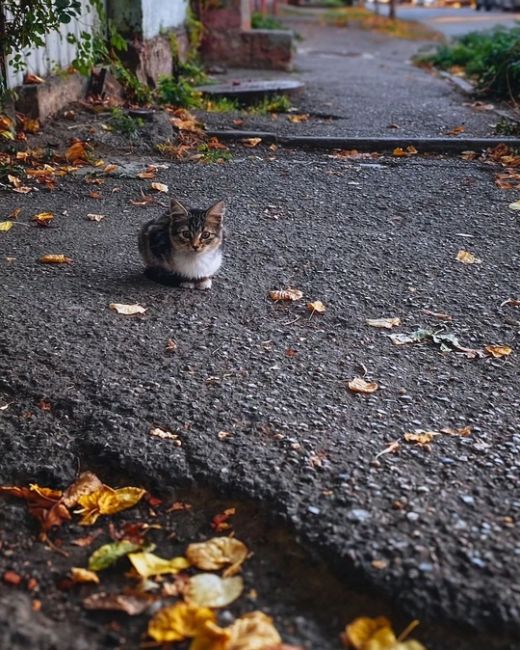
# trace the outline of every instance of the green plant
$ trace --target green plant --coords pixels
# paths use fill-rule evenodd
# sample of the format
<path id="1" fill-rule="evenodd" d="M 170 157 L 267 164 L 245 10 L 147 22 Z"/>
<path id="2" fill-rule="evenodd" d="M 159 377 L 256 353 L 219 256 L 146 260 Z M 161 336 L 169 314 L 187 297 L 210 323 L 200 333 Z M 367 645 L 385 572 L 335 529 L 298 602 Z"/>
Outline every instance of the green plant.
<path id="1" fill-rule="evenodd" d="M 270 15 L 265 15 L 259 12 L 253 12 L 251 18 L 251 24 L 252 28 L 256 29 L 279 30 L 283 30 L 287 28 L 283 25 L 280 21 L 274 17 Z"/>
<path id="2" fill-rule="evenodd" d="M 473 78 L 477 85 L 477 89 L 483 94 L 505 99 L 520 100 L 520 27 L 507 28 L 503 27 L 497 27 L 492 30 L 485 32 L 472 32 L 460 38 L 454 43 L 450 45 L 441 45 L 434 54 L 429 57 L 423 57 L 422 61 L 427 60 L 437 67 L 443 69 L 449 69 L 455 67 L 462 67 L 468 77 Z"/>
<path id="3" fill-rule="evenodd" d="M 213 149 L 204 143 L 197 147 L 197 151 L 202 154 L 200 161 L 208 163 L 216 163 L 230 160 L 233 157 L 230 151 L 226 149 Z"/>
<path id="4" fill-rule="evenodd" d="M 257 103 L 249 107 L 249 112 L 255 114 L 281 113 L 288 112 L 292 106 L 289 98 L 285 95 L 274 95 L 270 97 L 266 97 Z"/>
<path id="5" fill-rule="evenodd" d="M 495 132 L 500 135 L 510 136 L 514 136 L 516 137 L 520 136 L 520 123 L 516 122 L 503 118 L 501 118 L 498 122 L 495 127 Z"/>
<path id="6" fill-rule="evenodd" d="M 141 118 L 134 118 L 128 115 L 120 108 L 114 108 L 111 113 L 111 116 L 109 120 L 110 125 L 114 131 L 116 131 L 130 138 L 134 138 L 139 134 L 139 130 L 144 126 L 144 120 Z"/>
<path id="7" fill-rule="evenodd" d="M 181 107 L 192 108 L 197 107 L 201 105 L 201 93 L 194 88 L 187 79 L 181 76 L 177 78 L 170 76 L 162 76 L 159 79 L 156 91 L 157 102 L 165 104 L 170 104 Z"/>
<path id="8" fill-rule="evenodd" d="M 221 113 L 235 111 L 239 110 L 238 101 L 224 97 L 219 98 L 205 100 L 203 104 L 204 109 L 209 112 Z"/>

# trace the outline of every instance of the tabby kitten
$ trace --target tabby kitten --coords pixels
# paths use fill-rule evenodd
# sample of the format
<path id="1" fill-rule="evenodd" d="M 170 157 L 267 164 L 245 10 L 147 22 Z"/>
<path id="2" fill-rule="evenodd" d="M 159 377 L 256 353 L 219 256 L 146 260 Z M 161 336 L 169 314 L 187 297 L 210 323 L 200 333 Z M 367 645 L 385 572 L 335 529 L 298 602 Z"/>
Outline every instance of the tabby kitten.
<path id="1" fill-rule="evenodd" d="M 187 288 L 210 289 L 212 285 L 212 278 L 222 264 L 222 247 L 224 235 L 223 220 L 225 210 L 224 201 L 219 201 L 206 210 L 185 207 L 179 200 L 172 199 L 169 210 L 163 215 L 144 224 L 139 236 L 139 249 L 145 263 L 145 275 L 151 279 L 165 284 Z"/>

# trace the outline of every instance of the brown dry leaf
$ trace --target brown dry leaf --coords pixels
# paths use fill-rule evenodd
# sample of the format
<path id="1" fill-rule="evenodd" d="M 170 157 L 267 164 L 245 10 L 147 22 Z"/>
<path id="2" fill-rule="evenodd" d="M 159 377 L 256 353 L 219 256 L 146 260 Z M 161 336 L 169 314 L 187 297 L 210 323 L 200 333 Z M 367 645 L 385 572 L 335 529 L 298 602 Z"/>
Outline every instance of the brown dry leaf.
<path id="1" fill-rule="evenodd" d="M 482 262 L 482 260 L 478 258 L 470 252 L 460 249 L 456 256 L 456 260 L 464 264 L 478 264 Z"/>
<path id="2" fill-rule="evenodd" d="M 143 207 L 151 204 L 155 202 L 155 198 L 151 195 L 145 195 L 145 194 L 141 192 L 141 196 L 138 198 L 129 200 L 129 203 L 136 206 L 140 206 Z"/>
<path id="3" fill-rule="evenodd" d="M 454 436 L 459 436 L 466 437 L 470 435 L 472 430 L 470 426 L 466 426 L 456 429 L 447 427 L 440 430 L 440 432 L 446 434 Z"/>
<path id="4" fill-rule="evenodd" d="M 230 432 L 224 431 L 219 431 L 217 434 L 217 438 L 222 441 L 227 439 L 233 436 L 234 435 Z"/>
<path id="5" fill-rule="evenodd" d="M 79 162 L 86 162 L 88 157 L 86 147 L 86 143 L 82 141 L 76 141 L 66 150 L 65 154 L 65 158 L 70 162 L 74 163 Z"/>
<path id="6" fill-rule="evenodd" d="M 462 125 L 461 125 L 453 128 L 447 132 L 447 135 L 451 136 L 455 136 L 460 134 L 464 132 L 465 131 L 465 127 Z"/>
<path id="7" fill-rule="evenodd" d="M 286 117 L 290 122 L 294 123 L 298 123 L 307 122 L 309 119 L 309 114 L 298 114 L 294 115 L 290 115 Z"/>
<path id="8" fill-rule="evenodd" d="M 165 347 L 165 351 L 171 353 L 175 352 L 177 349 L 177 344 L 172 338 L 168 339 Z"/>
<path id="9" fill-rule="evenodd" d="M 303 296 L 303 292 L 297 289 L 289 288 L 284 290 L 273 290 L 269 292 L 270 299 L 276 302 L 279 301 L 295 301 L 300 300 Z"/>
<path id="10" fill-rule="evenodd" d="M 120 314 L 127 315 L 132 315 L 141 314 L 145 313 L 147 309 L 137 304 L 130 304 L 110 303 L 109 306 L 110 308 Z"/>
<path id="11" fill-rule="evenodd" d="M 351 392 L 358 393 L 369 394 L 373 393 L 378 390 L 379 386 L 376 382 L 368 382 L 360 377 L 356 377 L 348 383 L 348 387 Z"/>
<path id="12" fill-rule="evenodd" d="M 502 307 L 506 305 L 510 305 L 514 307 L 520 307 L 520 299 L 507 298 L 504 302 L 501 303 L 500 307 Z"/>
<path id="13" fill-rule="evenodd" d="M 391 154 L 395 157 L 408 157 L 414 155 L 415 155 L 419 152 L 417 150 L 414 146 L 410 145 L 404 149 L 400 147 L 395 148 Z"/>
<path id="14" fill-rule="evenodd" d="M 23 83 L 29 85 L 43 84 L 46 81 L 41 77 L 35 74 L 31 73 L 26 73 L 23 79 Z"/>
<path id="15" fill-rule="evenodd" d="M 389 318 L 367 319 L 366 321 L 367 325 L 377 328 L 392 329 L 393 327 L 400 326 L 401 322 L 399 317 L 392 317 L 394 318 Z"/>
<path id="16" fill-rule="evenodd" d="M 91 545 L 103 532 L 100 528 L 89 535 L 82 537 L 76 539 L 71 541 L 71 544 L 81 547 L 87 547 Z"/>
<path id="17" fill-rule="evenodd" d="M 427 431 L 417 430 L 414 432 L 409 432 L 405 433 L 403 437 L 405 441 L 416 444 L 420 446 L 427 446 L 433 441 L 434 437 L 440 435 L 440 432 L 432 431 Z"/>
<path id="18" fill-rule="evenodd" d="M 311 312 L 311 316 L 315 314 L 316 313 L 321 314 L 325 313 L 326 309 L 326 307 L 321 301 L 317 300 L 317 301 L 307 303 L 307 309 Z"/>
<path id="19" fill-rule="evenodd" d="M 210 573 L 201 573 L 190 578 L 189 583 L 189 588 L 185 598 L 187 602 L 200 607 L 206 607 L 217 608 L 224 607 L 235 601 L 242 593 L 244 586 L 242 577 L 238 576 L 221 578 L 220 576 Z"/>
<path id="20" fill-rule="evenodd" d="M 105 218 L 105 215 L 97 214 L 93 213 L 89 213 L 85 216 L 88 221 L 97 222 L 99 223 L 101 221 Z"/>
<path id="21" fill-rule="evenodd" d="M 159 427 L 152 427 L 148 433 L 153 436 L 163 439 L 169 439 L 175 441 L 176 445 L 181 447 L 181 442 L 179 438 L 179 434 L 163 429 Z"/>
<path id="22" fill-rule="evenodd" d="M 102 193 L 100 192 L 94 191 L 90 191 L 88 194 L 89 197 L 97 200 L 102 199 Z"/>
<path id="23" fill-rule="evenodd" d="M 20 207 L 13 209 L 9 214 L 8 216 L 9 218 L 14 220 L 18 218 L 20 215 L 22 211 L 22 208 L 18 208 Z"/>
<path id="24" fill-rule="evenodd" d="M 78 502 L 80 497 L 93 493 L 103 488 L 103 484 L 95 474 L 89 471 L 87 471 L 82 473 L 76 481 L 69 486 L 63 494 L 61 501 L 69 508 L 74 507 Z"/>
<path id="25" fill-rule="evenodd" d="M 170 118 L 170 123 L 174 126 L 181 131 L 188 131 L 194 133 L 200 133 L 202 129 L 200 124 L 193 115 L 184 109 L 179 109 L 174 112 L 174 117 Z"/>
<path id="26" fill-rule="evenodd" d="M 260 611 L 255 611 L 246 614 L 237 619 L 232 625 L 224 629 L 230 636 L 225 648 L 227 650 L 267 650 L 271 648 L 274 650 L 283 642 L 273 623 L 272 619 Z"/>
<path id="27" fill-rule="evenodd" d="M 489 345 L 484 348 L 487 353 L 494 358 L 499 358 L 510 355 L 512 353 L 512 349 L 508 346 L 504 345 Z"/>
<path id="28" fill-rule="evenodd" d="M 400 448 L 400 444 L 398 441 L 394 441 L 391 443 L 384 449 L 375 456 L 375 459 L 377 459 L 381 456 L 386 454 L 393 453 L 397 452 Z"/>
<path id="29" fill-rule="evenodd" d="M 216 515 L 212 519 L 211 528 L 217 532 L 222 532 L 231 529 L 231 524 L 228 523 L 229 519 L 236 514 L 236 507 L 231 507 Z"/>
<path id="30" fill-rule="evenodd" d="M 93 571 L 84 568 L 72 567 L 70 571 L 70 576 L 72 580 L 75 584 L 82 583 L 94 583 L 99 584 L 100 580 L 98 575 Z"/>
<path id="31" fill-rule="evenodd" d="M 37 214 L 36 214 L 32 217 L 32 221 L 36 222 L 39 225 L 43 226 L 47 226 L 54 218 L 54 214 L 51 212 L 42 212 Z"/>
<path id="32" fill-rule="evenodd" d="M 420 310 L 425 314 L 441 320 L 451 321 L 452 317 L 446 313 L 444 312 L 436 312 L 431 310 L 425 309 Z"/>
<path id="33" fill-rule="evenodd" d="M 78 497 L 78 504 L 82 507 L 75 513 L 83 515 L 79 525 L 90 525 L 94 524 L 100 515 L 110 515 L 131 508 L 139 502 L 146 492 L 144 489 L 133 487 L 127 487 L 114 489 L 104 485 L 101 489 L 95 491 Z"/>
<path id="34" fill-rule="evenodd" d="M 479 153 L 478 152 L 467 150 L 469 151 L 466 151 L 462 152 L 461 157 L 462 159 L 467 160 L 474 160 L 478 158 L 479 157 Z"/>
<path id="35" fill-rule="evenodd" d="M 156 182 L 152 182 L 150 186 L 153 190 L 164 193 L 168 193 L 169 189 L 168 186 L 162 183 Z"/>
<path id="36" fill-rule="evenodd" d="M 397 638 L 393 631 L 389 620 L 384 617 L 373 618 L 361 617 L 356 619 L 347 626 L 341 637 L 344 645 L 355 650 L 426 650 L 422 644 L 414 640 L 404 640 L 414 628 L 418 625 L 418 621 L 413 621 Z"/>
<path id="37" fill-rule="evenodd" d="M 1 222 L 0 223 L 0 232 L 7 232 L 13 227 L 14 223 L 11 221 L 3 221 Z"/>
<path id="38" fill-rule="evenodd" d="M 189 545 L 186 551 L 186 556 L 192 565 L 199 569 L 207 571 L 218 570 L 228 565 L 230 565 L 223 574 L 225 576 L 232 576 L 239 572 L 242 564 L 248 557 L 248 549 L 242 542 L 235 538 L 227 537 L 217 537 L 201 543 L 193 543 Z"/>
<path id="39" fill-rule="evenodd" d="M 22 185 L 22 181 L 16 176 L 11 174 L 7 174 L 7 178 L 9 182 L 13 187 L 18 188 Z"/>
<path id="40" fill-rule="evenodd" d="M 216 616 L 212 610 L 207 608 L 201 608 L 181 602 L 180 602 L 161 610 L 150 620 L 148 627 L 148 635 L 156 641 L 161 643 L 181 641 L 185 639 L 200 636 L 204 633 L 207 623 L 216 623 Z"/>
<path id="41" fill-rule="evenodd" d="M 258 144 L 262 142 L 261 138 L 254 137 L 252 138 L 245 138 L 241 140 L 244 146 L 248 147 L 249 148 L 253 148 L 257 146 Z"/>
<path id="42" fill-rule="evenodd" d="M 61 502 L 62 492 L 48 488 L 42 487 L 32 483 L 29 487 L 0 487 L 0 494 L 6 494 L 26 500 L 29 513 L 40 522 L 41 530 L 41 536 L 45 539 L 48 531 L 55 526 L 61 526 L 63 522 L 71 519 L 71 516 L 66 506 Z"/>
<path id="43" fill-rule="evenodd" d="M 83 606 L 89 610 L 98 610 L 121 611 L 131 616 L 142 614 L 150 605 L 153 602 L 154 598 L 146 594 L 123 594 L 109 594 L 102 592 L 101 593 L 93 594 L 83 599 Z"/>
<path id="44" fill-rule="evenodd" d="M 19 187 L 15 187 L 11 190 L 14 192 L 24 194 L 30 193 L 32 190 L 32 188 L 25 186 L 21 186 Z"/>
<path id="45" fill-rule="evenodd" d="M 72 258 L 68 257 L 63 254 L 48 254 L 39 258 L 39 262 L 45 264 L 68 264 L 72 263 Z"/>
<path id="46" fill-rule="evenodd" d="M 141 172 L 137 174 L 137 177 L 141 179 L 154 179 L 157 173 L 157 167 L 153 165 L 149 165 L 146 170 Z"/>

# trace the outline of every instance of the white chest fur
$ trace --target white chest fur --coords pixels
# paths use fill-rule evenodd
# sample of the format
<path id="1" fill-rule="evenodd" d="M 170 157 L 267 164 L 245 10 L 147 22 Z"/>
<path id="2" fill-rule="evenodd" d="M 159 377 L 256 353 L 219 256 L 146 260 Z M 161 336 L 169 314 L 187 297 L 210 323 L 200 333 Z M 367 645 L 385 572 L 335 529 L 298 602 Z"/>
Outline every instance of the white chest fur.
<path id="1" fill-rule="evenodd" d="M 212 277 L 218 270 L 222 263 L 222 252 L 219 250 L 212 250 L 212 251 L 200 253 L 182 252 L 175 252 L 170 263 L 168 270 L 190 279 L 195 279 L 208 277 Z"/>

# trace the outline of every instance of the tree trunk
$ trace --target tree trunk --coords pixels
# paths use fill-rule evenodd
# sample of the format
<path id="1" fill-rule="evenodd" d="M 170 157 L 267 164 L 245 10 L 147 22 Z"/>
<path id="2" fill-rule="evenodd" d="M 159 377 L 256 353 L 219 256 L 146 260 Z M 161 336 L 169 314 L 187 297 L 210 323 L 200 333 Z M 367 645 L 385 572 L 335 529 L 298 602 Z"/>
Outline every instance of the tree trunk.
<path id="1" fill-rule="evenodd" d="M 396 8 L 397 0 L 390 0 L 389 7 L 389 18 L 393 20 L 395 20 L 396 16 Z"/>

